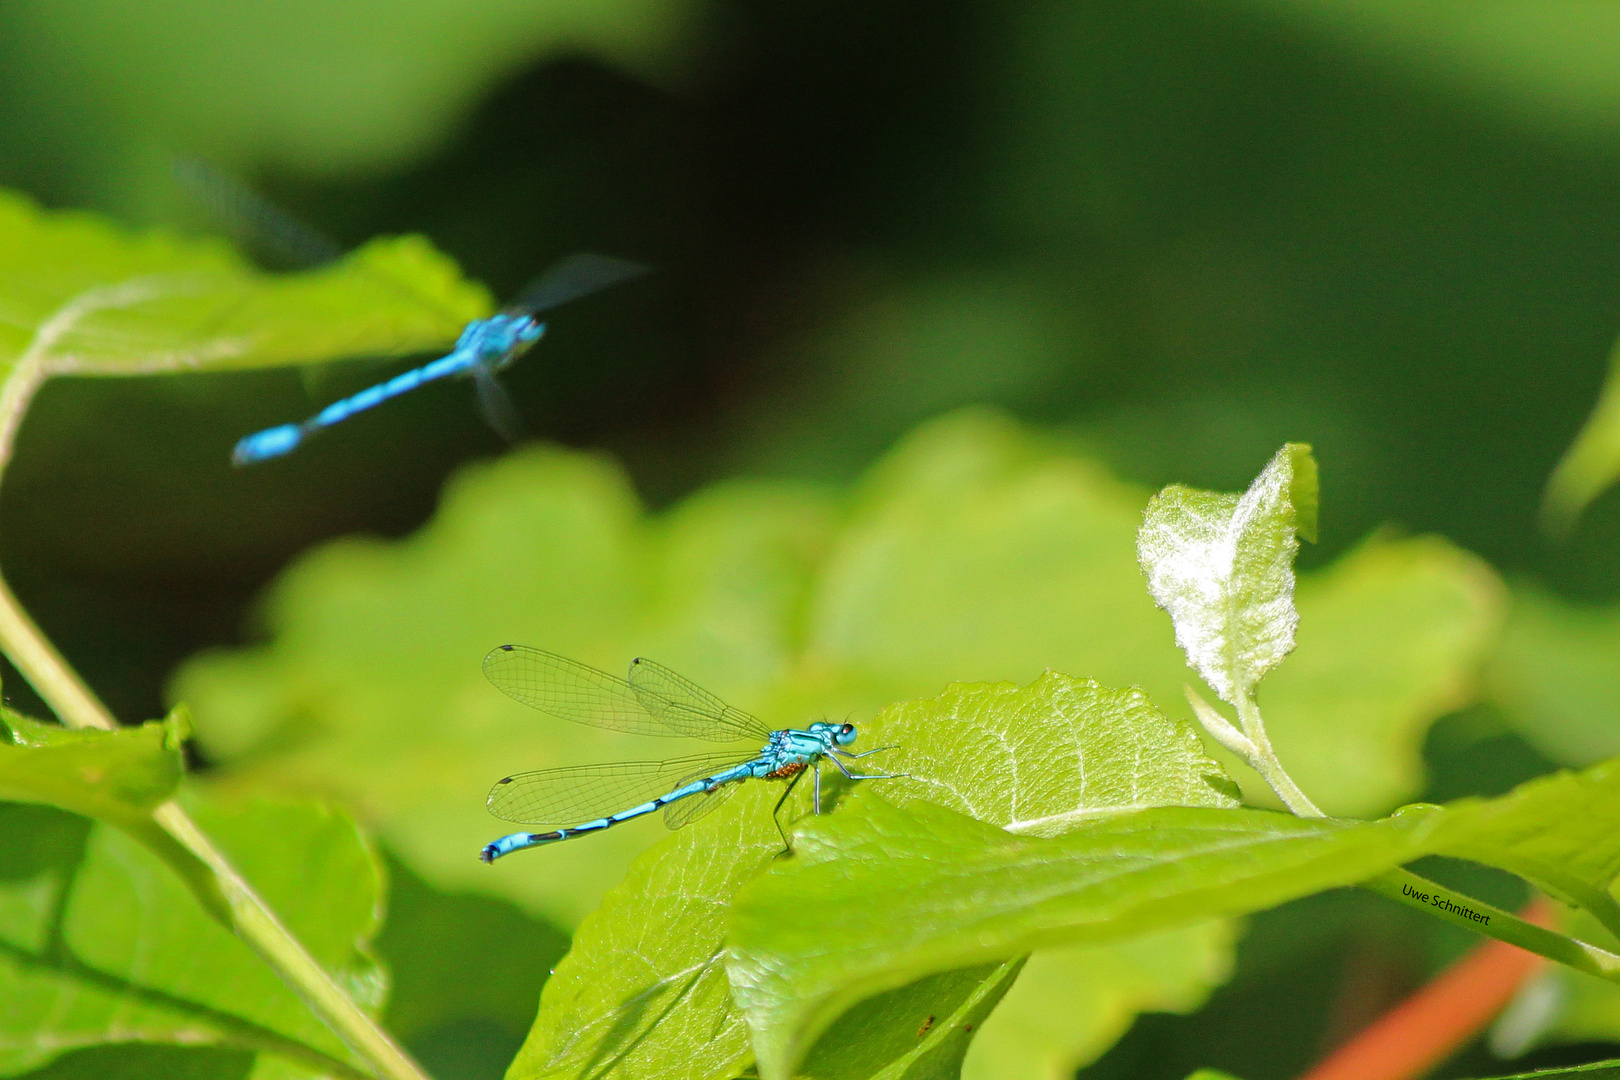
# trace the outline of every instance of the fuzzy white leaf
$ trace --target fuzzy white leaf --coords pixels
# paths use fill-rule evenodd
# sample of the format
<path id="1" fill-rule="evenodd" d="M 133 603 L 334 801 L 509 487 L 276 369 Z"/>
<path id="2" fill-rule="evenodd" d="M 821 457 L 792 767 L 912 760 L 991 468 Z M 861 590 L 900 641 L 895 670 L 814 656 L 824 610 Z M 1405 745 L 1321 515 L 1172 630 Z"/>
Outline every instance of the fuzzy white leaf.
<path id="1" fill-rule="evenodd" d="M 1299 535 L 1315 538 L 1316 470 L 1308 445 L 1286 444 L 1242 496 L 1203 491 L 1173 484 L 1151 500 L 1138 535 L 1138 557 L 1155 601 L 1172 616 L 1177 641 L 1191 665 L 1224 701 L 1235 704 L 1250 695 L 1254 686 L 1294 648 L 1298 617 L 1293 598 L 1295 581 L 1293 566 Z"/>

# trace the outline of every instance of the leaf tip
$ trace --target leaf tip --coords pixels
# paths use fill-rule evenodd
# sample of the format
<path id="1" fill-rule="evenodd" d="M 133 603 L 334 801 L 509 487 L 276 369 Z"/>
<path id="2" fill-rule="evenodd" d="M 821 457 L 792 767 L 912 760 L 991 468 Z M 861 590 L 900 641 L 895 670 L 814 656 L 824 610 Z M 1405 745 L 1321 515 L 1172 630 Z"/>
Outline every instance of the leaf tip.
<path id="1" fill-rule="evenodd" d="M 164 729 L 163 748 L 168 751 L 177 751 L 192 737 L 194 730 L 189 705 L 183 702 L 175 705 L 165 719 L 160 722 Z"/>
<path id="2" fill-rule="evenodd" d="M 1286 455 L 1291 467 L 1290 472 L 1289 497 L 1294 513 L 1296 533 L 1302 538 L 1313 543 L 1317 542 L 1320 495 L 1319 488 L 1319 470 L 1311 444 L 1291 442 L 1285 445 L 1278 457 Z"/>

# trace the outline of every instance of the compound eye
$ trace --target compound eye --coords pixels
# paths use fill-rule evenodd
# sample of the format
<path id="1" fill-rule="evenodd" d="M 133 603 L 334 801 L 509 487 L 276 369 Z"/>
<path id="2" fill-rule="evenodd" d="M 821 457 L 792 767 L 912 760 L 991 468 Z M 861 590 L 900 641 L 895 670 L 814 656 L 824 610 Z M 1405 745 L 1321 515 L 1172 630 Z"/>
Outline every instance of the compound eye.
<path id="1" fill-rule="evenodd" d="M 855 729 L 853 723 L 845 723 L 840 727 L 839 732 L 840 735 L 847 736 L 853 733 Z"/>

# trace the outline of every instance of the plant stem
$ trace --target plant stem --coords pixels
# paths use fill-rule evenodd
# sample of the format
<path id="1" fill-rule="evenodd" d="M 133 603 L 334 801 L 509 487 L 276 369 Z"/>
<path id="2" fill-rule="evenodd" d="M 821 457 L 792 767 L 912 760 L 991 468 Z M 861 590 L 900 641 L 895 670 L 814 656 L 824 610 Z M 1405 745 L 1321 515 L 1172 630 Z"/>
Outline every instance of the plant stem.
<path id="1" fill-rule="evenodd" d="M 1430 880 L 1398 868 L 1362 884 L 1366 888 L 1465 927 L 1590 974 L 1620 983 L 1620 956 L 1528 921 L 1505 911 L 1458 894 Z M 1257 704 L 1249 695 L 1239 694 L 1237 708 L 1244 733 L 1255 748 L 1248 763 L 1259 772 L 1293 814 L 1302 817 L 1326 817 L 1290 778 L 1269 742 Z M 1451 906 L 1467 908 L 1483 918 L 1472 918 L 1433 903 L 1436 898 Z"/>
<path id="2" fill-rule="evenodd" d="M 212 871 L 231 913 L 232 929 L 260 955 L 344 1042 L 388 1080 L 427 1080 L 426 1076 L 401 1047 L 337 985 L 177 803 L 170 801 L 157 808 L 153 815 L 161 826 Z"/>
<path id="3" fill-rule="evenodd" d="M 4 579 L 0 576 L 0 648 L 63 722 L 68 727 L 116 730 L 119 726 L 110 713 L 50 642 L 22 607 Z"/>
<path id="4" fill-rule="evenodd" d="M 429 1080 L 426 1074 L 373 1018 L 366 1014 L 328 974 L 175 801 L 156 807 L 153 821 L 210 871 L 207 875 L 180 873 L 205 909 L 218 916 L 271 967 L 322 1021 L 383 1080 Z M 117 721 L 35 623 L 0 576 L 0 648 L 67 727 L 117 730 Z M 22 415 L 42 380 L 32 348 L 0 391 L 0 475 L 4 471 Z"/>
<path id="5" fill-rule="evenodd" d="M 1402 869 L 1396 869 L 1363 883 L 1363 887 L 1423 910 L 1432 915 L 1495 938 L 1573 968 L 1608 980 L 1620 982 L 1620 956 L 1600 948 L 1537 925 L 1505 911 L 1458 894 L 1430 880 Z M 1486 917 L 1485 923 L 1434 904 L 1433 899 L 1442 899 Z"/>
<path id="6" fill-rule="evenodd" d="M 1326 816 L 1304 793 L 1286 772 L 1269 741 L 1258 705 L 1247 692 L 1233 695 L 1237 698 L 1236 706 L 1243 732 L 1254 746 L 1256 753 L 1249 762 L 1261 775 L 1290 811 L 1300 817 L 1322 817 Z"/>

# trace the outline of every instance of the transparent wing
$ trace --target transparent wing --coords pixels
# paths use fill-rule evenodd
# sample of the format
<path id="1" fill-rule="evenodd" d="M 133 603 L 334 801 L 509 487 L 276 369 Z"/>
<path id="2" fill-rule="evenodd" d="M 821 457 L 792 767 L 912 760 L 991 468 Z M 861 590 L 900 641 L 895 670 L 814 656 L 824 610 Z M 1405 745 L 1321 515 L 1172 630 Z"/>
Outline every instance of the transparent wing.
<path id="1" fill-rule="evenodd" d="M 346 250 L 326 235 L 256 191 L 237 176 L 198 159 L 182 158 L 171 161 L 171 174 L 177 183 L 228 235 L 273 269 L 306 270 L 334 262 L 346 255 Z M 444 303 L 391 274 L 377 274 L 373 279 L 452 319 L 458 317 Z"/>
<path id="2" fill-rule="evenodd" d="M 701 729 L 711 731 L 722 729 L 732 733 L 725 738 L 765 740 L 772 730 L 755 717 L 727 705 L 719 698 L 660 664 L 638 657 L 631 662 L 628 681 L 646 710 L 670 727 L 688 734 L 694 734 Z M 713 738 L 717 736 L 700 735 L 696 737 Z"/>
<path id="3" fill-rule="evenodd" d="M 490 682 L 512 698 L 552 716 L 581 724 L 634 734 L 668 737 L 693 737 L 716 741 L 733 741 L 743 736 L 733 727 L 717 717 L 705 719 L 686 712 L 679 712 L 673 725 L 663 716 L 672 710 L 654 694 L 642 694 L 624 680 L 562 656 L 525 646 L 504 645 L 488 653 L 482 667 Z M 660 713 L 650 712 L 645 703 L 649 700 L 660 706 Z"/>
<path id="4" fill-rule="evenodd" d="M 345 253 L 340 245 L 260 194 L 238 178 L 198 159 L 177 159 L 171 163 L 172 174 L 177 182 L 233 239 L 267 257 L 275 264 L 292 268 L 308 268 L 335 261 Z"/>
<path id="5" fill-rule="evenodd" d="M 538 314 L 607 287 L 638 277 L 648 272 L 648 268 L 640 263 L 589 253 L 579 253 L 564 259 L 524 288 L 504 310 L 509 313 Z"/>
<path id="6" fill-rule="evenodd" d="M 664 809 L 664 818 L 667 828 L 678 829 L 704 816 L 716 808 L 728 798 L 738 786 L 740 782 L 728 782 L 705 793 L 693 795 L 668 805 Z M 674 787 L 679 787 L 698 779 L 715 774 L 711 773 L 694 773 L 680 780 Z"/>
<path id="7" fill-rule="evenodd" d="M 523 438 L 523 427 L 518 411 L 510 396 L 494 374 L 487 367 L 480 365 L 472 369 L 480 410 L 488 425 L 509 444 L 515 444 Z"/>
<path id="8" fill-rule="evenodd" d="M 595 819 L 628 809 L 675 790 L 688 781 L 715 775 L 737 765 L 740 759 L 736 754 L 706 754 L 666 760 L 585 765 L 522 773 L 504 778 L 493 786 L 486 802 L 490 813 L 505 820 L 523 824 L 567 825 Z M 669 805 L 665 812 L 690 800 L 713 797 L 697 794 Z"/>

